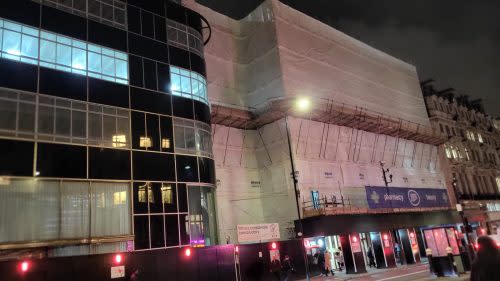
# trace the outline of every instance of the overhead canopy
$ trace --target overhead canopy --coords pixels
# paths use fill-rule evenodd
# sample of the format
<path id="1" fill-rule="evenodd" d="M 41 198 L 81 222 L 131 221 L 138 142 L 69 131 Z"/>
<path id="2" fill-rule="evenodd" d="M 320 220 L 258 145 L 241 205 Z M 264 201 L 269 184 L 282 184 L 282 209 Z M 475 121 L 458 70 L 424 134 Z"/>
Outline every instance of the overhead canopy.
<path id="1" fill-rule="evenodd" d="M 417 227 L 442 225 L 459 223 L 461 220 L 457 211 L 438 211 L 436 212 L 421 212 L 374 214 L 342 215 L 310 217 L 302 220 L 304 237 L 310 237 L 332 235 L 344 233 L 351 233 L 374 232 L 392 229 L 400 229 Z M 298 219 L 295 223 L 296 230 L 298 228 Z"/>

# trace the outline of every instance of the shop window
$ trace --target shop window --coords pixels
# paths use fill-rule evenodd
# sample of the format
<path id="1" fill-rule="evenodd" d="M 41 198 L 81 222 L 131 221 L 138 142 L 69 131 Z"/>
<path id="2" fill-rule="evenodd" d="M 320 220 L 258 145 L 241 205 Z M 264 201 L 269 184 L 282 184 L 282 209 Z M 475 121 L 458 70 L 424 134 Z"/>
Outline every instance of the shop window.
<path id="1" fill-rule="evenodd" d="M 60 35 L 55 33 L 37 29 L 6 20 L 0 19 L 0 56 L 4 58 L 49 68 L 77 74 L 90 76 L 96 78 L 124 84 L 128 84 L 128 55 L 124 53 Z"/>

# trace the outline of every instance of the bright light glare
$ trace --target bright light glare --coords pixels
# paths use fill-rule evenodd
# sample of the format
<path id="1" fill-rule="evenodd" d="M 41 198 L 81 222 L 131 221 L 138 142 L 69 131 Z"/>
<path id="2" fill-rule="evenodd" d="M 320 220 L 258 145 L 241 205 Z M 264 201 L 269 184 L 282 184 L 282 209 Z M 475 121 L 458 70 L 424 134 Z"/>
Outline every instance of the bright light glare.
<path id="1" fill-rule="evenodd" d="M 308 111 L 309 110 L 311 106 L 311 102 L 310 99 L 306 98 L 300 98 L 296 100 L 296 108 L 301 111 L 304 112 Z"/>
<path id="2" fill-rule="evenodd" d="M 122 255 L 121 254 L 117 254 L 116 256 L 115 254 L 115 261 L 117 264 L 121 263 L 122 259 Z"/>
<path id="3" fill-rule="evenodd" d="M 318 239 L 318 241 L 317 242 L 320 247 L 323 247 L 324 245 L 324 241 L 322 239 Z"/>
<path id="4" fill-rule="evenodd" d="M 185 251 L 185 255 L 188 257 L 191 256 L 191 249 L 189 248 L 188 247 Z"/>
<path id="5" fill-rule="evenodd" d="M 21 268 L 22 272 L 27 272 L 29 268 L 29 263 L 26 261 L 25 261 L 21 263 Z"/>
<path id="6" fill-rule="evenodd" d="M 18 50 L 14 49 L 10 49 L 6 51 L 8 54 L 19 56 L 21 55 L 21 52 Z"/>

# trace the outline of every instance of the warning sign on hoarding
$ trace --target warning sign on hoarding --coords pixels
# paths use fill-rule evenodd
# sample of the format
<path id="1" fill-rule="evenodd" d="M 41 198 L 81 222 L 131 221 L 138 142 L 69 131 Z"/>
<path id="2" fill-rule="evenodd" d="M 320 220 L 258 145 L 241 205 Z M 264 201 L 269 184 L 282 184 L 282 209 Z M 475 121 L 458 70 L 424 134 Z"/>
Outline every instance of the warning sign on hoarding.
<path id="1" fill-rule="evenodd" d="M 255 224 L 237 225 L 238 242 L 240 243 L 255 242 L 271 240 L 275 240 L 280 238 L 279 225 L 278 223 L 271 223 L 269 224 Z"/>
<path id="2" fill-rule="evenodd" d="M 111 279 L 120 278 L 125 277 L 125 266 L 114 266 L 116 267 L 111 267 Z"/>

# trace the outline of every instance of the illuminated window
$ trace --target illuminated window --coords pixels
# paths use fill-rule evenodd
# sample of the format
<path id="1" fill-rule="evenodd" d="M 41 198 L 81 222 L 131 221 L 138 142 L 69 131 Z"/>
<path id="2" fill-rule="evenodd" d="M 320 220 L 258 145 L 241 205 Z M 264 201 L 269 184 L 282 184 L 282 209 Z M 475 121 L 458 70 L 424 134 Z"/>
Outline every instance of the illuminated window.
<path id="1" fill-rule="evenodd" d="M 477 138 L 480 143 L 483 143 L 483 139 L 480 133 L 477 133 Z"/>
<path id="2" fill-rule="evenodd" d="M 469 160 L 470 162 L 470 156 L 468 151 L 466 147 L 465 149 L 465 154 L 468 162 Z"/>
<path id="3" fill-rule="evenodd" d="M 4 20 L 0 18 L 0 57 L 8 59 L 49 68 L 93 77 L 124 84 L 128 84 L 128 54 L 75 39 L 10 21 Z"/>
<path id="4" fill-rule="evenodd" d="M 140 142 L 139 146 L 143 148 L 148 148 L 152 147 L 152 142 L 150 137 L 146 137 L 142 136 L 140 138 Z"/>
<path id="5" fill-rule="evenodd" d="M 498 177 L 496 177 L 496 182 L 498 191 L 500 192 L 500 176 Z"/>
<path id="6" fill-rule="evenodd" d="M 170 139 L 166 138 L 162 138 L 161 145 L 161 147 L 165 149 L 169 149 L 171 144 Z"/>
<path id="7" fill-rule="evenodd" d="M 146 184 L 142 186 L 139 186 L 138 191 L 138 201 L 142 203 L 146 203 L 147 199 L 145 198 L 147 197 L 146 192 L 146 187 L 149 185 L 147 184 Z"/>
<path id="8" fill-rule="evenodd" d="M 190 71 L 182 68 L 171 66 L 170 69 L 170 74 L 171 88 L 172 94 L 176 96 L 180 96 L 200 101 L 208 104 L 208 99 L 206 86 L 206 82 L 205 78 L 201 75 L 195 72 Z"/>
<path id="9" fill-rule="evenodd" d="M 127 196 L 126 191 L 122 191 L 118 192 L 114 192 L 114 205 L 119 205 L 126 204 L 127 198 Z"/>
<path id="10" fill-rule="evenodd" d="M 112 138 L 112 146 L 115 147 L 126 147 L 127 145 L 126 136 L 124 135 L 113 135 Z"/>
<path id="11" fill-rule="evenodd" d="M 452 156 L 451 149 L 447 146 L 445 145 L 444 149 L 445 148 L 446 157 L 448 158 L 452 158 Z"/>
<path id="12" fill-rule="evenodd" d="M 451 148 L 452 154 L 454 159 L 457 159 L 458 157 L 457 151 L 455 147 L 452 146 Z"/>
<path id="13" fill-rule="evenodd" d="M 162 203 L 165 204 L 173 204 L 173 195 L 172 186 L 170 185 L 163 185 L 163 183 L 161 189 L 162 199 Z"/>
<path id="14" fill-rule="evenodd" d="M 153 192 L 151 184 L 149 184 L 147 185 L 148 191 L 148 202 L 151 203 L 155 203 L 154 195 Z"/>

